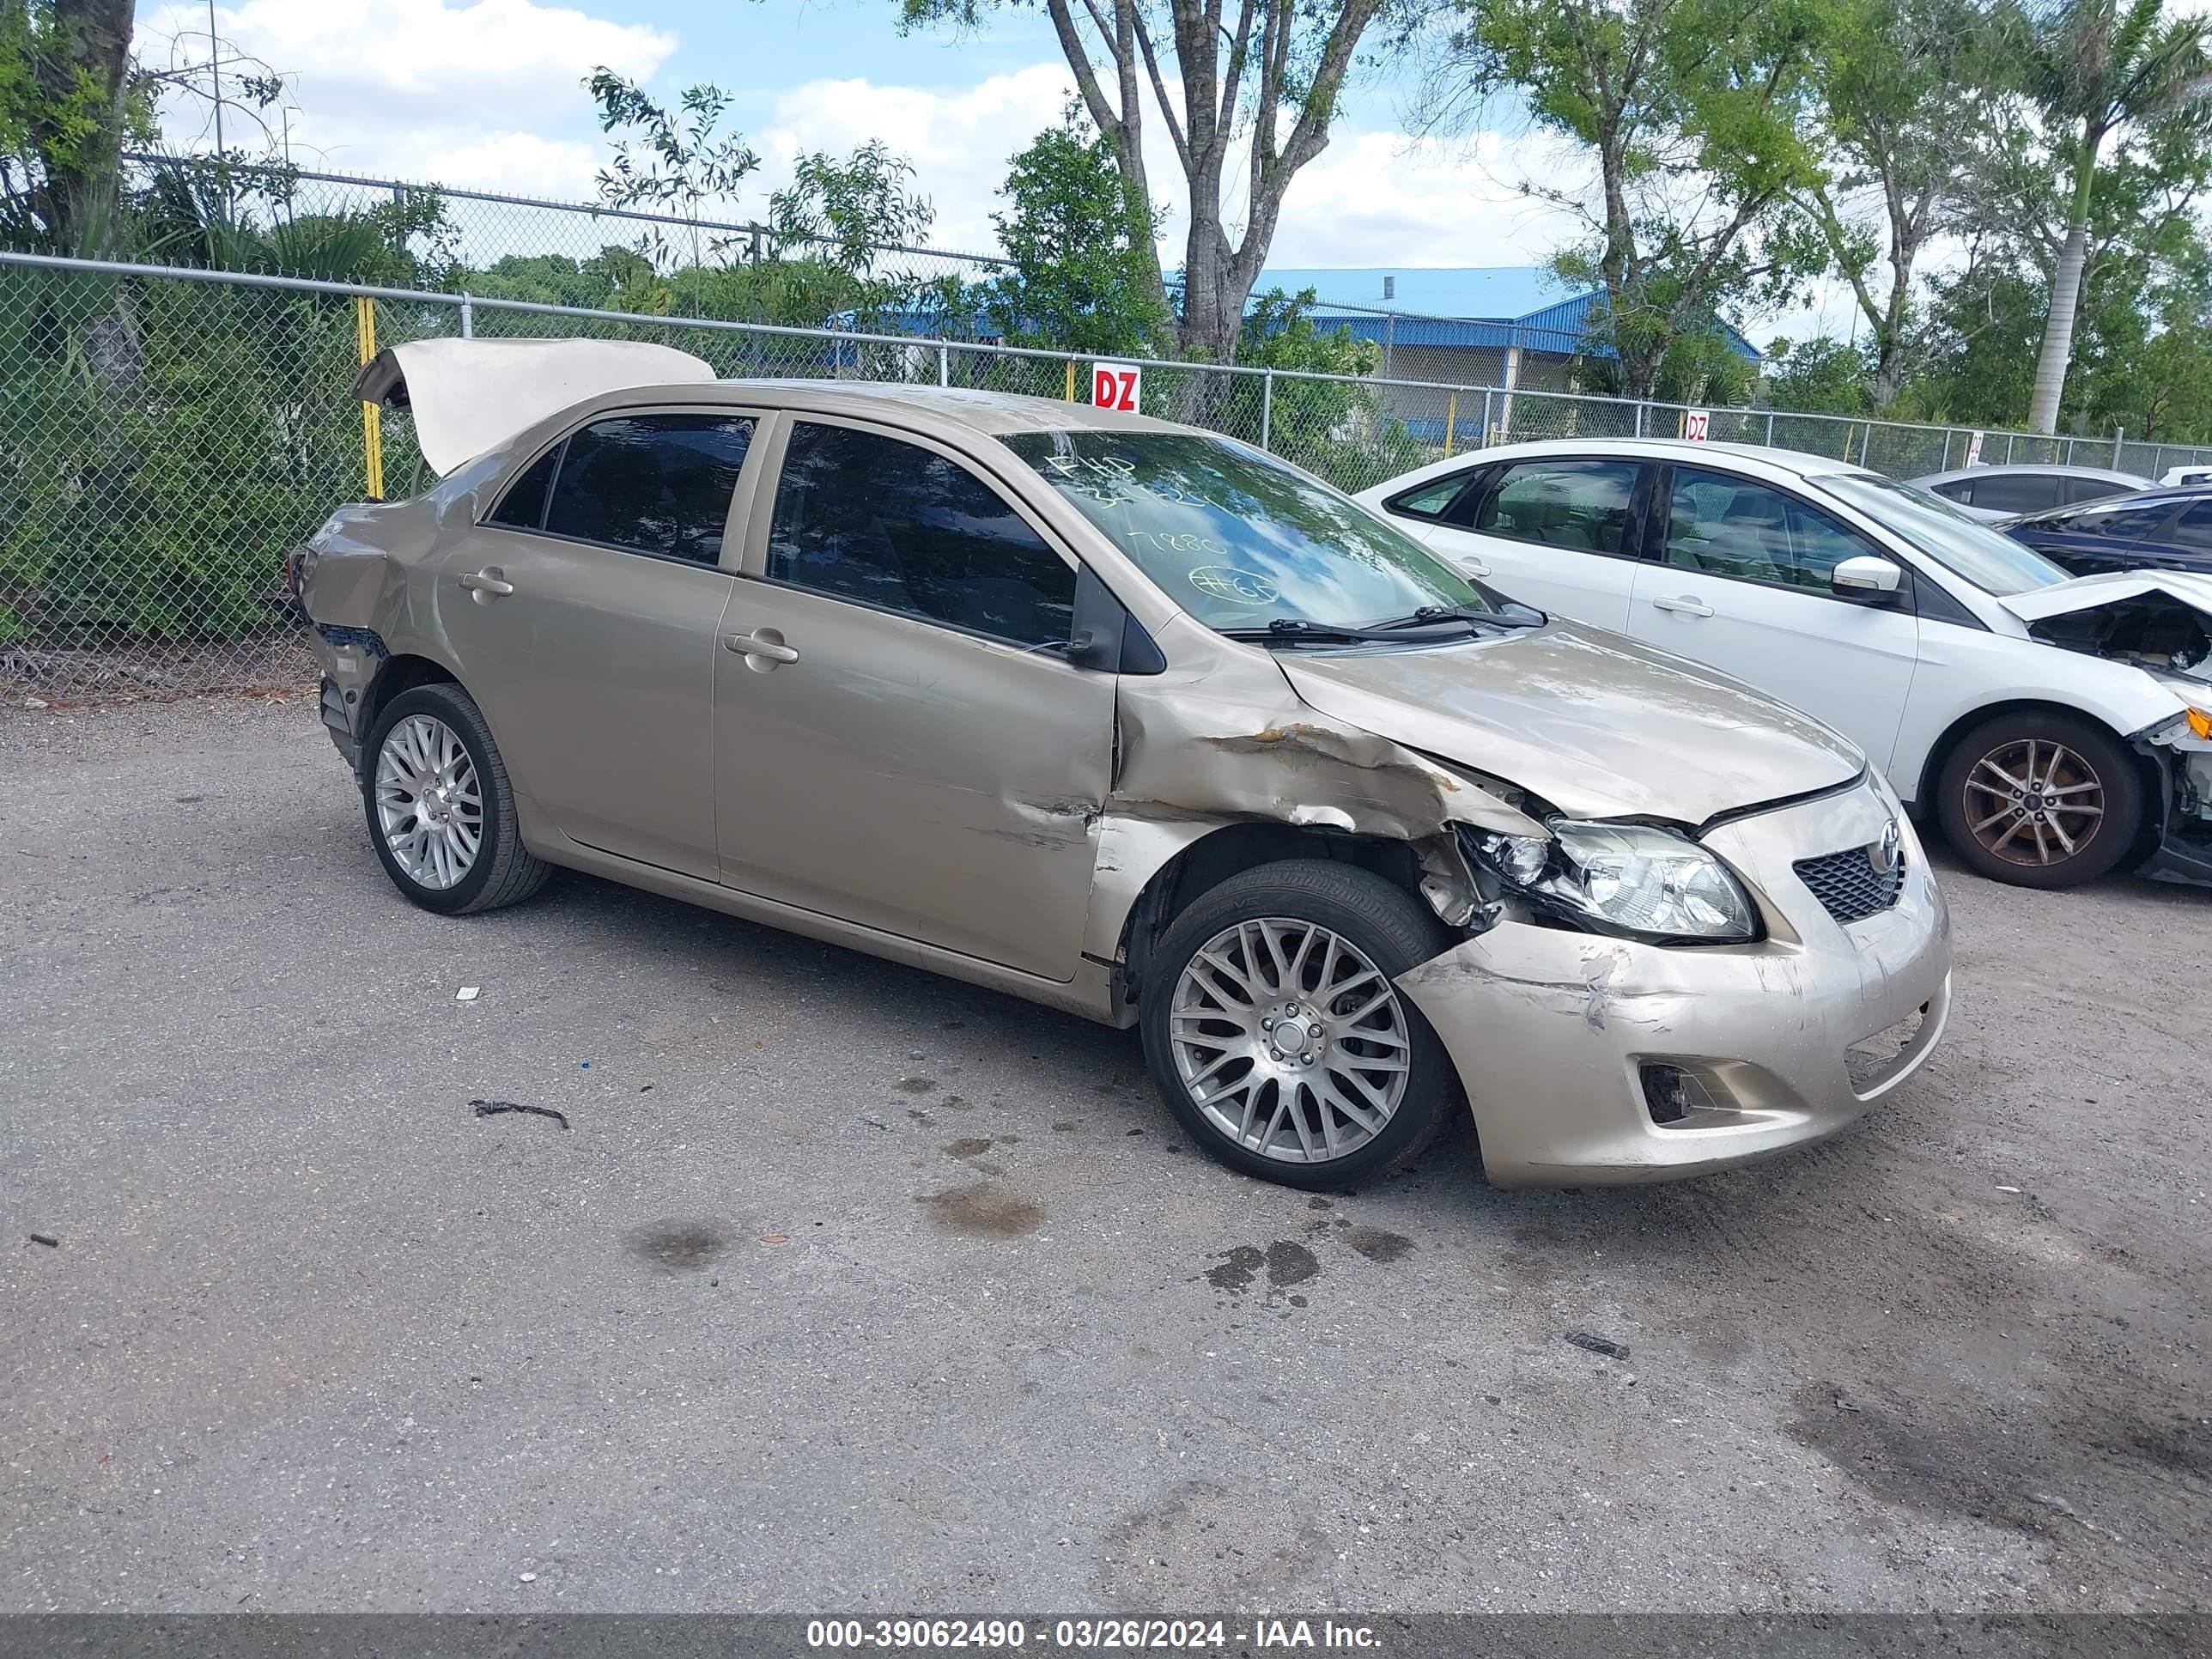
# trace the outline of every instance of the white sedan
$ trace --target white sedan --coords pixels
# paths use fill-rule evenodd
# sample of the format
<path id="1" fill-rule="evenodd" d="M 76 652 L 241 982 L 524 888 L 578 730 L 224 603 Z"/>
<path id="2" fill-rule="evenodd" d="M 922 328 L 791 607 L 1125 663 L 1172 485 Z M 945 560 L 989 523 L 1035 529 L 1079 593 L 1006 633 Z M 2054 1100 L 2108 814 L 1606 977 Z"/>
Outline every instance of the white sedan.
<path id="1" fill-rule="evenodd" d="M 1995 878 L 2031 887 L 2068 887 L 2124 866 L 2164 879 L 2212 884 L 2212 576 L 2159 570 L 2078 578 L 1923 491 L 1826 457 L 1742 446 L 1654 439 L 1543 441 L 1474 452 L 1409 472 L 1358 498 L 1472 575 L 1514 599 L 1715 667 L 1796 705 L 1851 738 L 1917 812 L 1932 815 L 1968 865 Z"/>

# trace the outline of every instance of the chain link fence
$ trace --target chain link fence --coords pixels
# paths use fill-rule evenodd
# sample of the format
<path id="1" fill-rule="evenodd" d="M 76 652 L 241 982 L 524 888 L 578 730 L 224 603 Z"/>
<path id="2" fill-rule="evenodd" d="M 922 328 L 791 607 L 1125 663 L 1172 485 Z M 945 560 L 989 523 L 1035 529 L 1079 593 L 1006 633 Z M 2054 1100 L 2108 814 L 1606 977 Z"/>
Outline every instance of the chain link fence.
<path id="1" fill-rule="evenodd" d="M 313 671 L 281 578 L 281 559 L 339 505 L 369 495 L 362 407 L 347 396 L 368 331 L 378 344 L 459 335 L 655 340 L 703 356 L 723 376 L 927 382 L 1073 400 L 1089 398 L 1088 359 L 972 341 L 630 313 L 499 298 L 0 253 L 0 675 L 27 696 L 137 696 L 307 683 Z M 1528 438 L 1679 434 L 1702 412 L 1712 439 L 1801 448 L 1907 477 L 1965 462 L 1969 433 L 1754 410 L 1705 410 L 1550 392 L 1146 362 L 1141 397 L 1147 413 L 1219 429 L 1285 457 L 1348 490 L 1359 490 L 1443 455 Z M 409 421 L 383 421 L 380 463 L 388 495 L 409 495 L 421 481 Z M 2069 440 L 1986 435 L 1983 459 L 2067 459 Z M 2138 446 L 2122 458 L 2147 473 L 2198 453 Z M 2108 461 L 2102 454 L 2077 443 L 2072 459 Z"/>

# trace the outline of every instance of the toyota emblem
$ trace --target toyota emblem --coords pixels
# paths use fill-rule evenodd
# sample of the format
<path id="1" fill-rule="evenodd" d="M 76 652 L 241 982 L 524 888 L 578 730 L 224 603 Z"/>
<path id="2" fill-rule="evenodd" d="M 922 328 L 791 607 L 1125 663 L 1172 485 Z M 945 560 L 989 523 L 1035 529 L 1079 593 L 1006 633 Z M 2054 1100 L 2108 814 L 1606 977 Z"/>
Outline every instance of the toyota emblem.
<path id="1" fill-rule="evenodd" d="M 1887 877 L 1898 868 L 1901 854 L 1901 833 L 1898 823 L 1893 818 L 1887 823 L 1879 840 L 1868 848 L 1869 862 L 1875 875 Z"/>

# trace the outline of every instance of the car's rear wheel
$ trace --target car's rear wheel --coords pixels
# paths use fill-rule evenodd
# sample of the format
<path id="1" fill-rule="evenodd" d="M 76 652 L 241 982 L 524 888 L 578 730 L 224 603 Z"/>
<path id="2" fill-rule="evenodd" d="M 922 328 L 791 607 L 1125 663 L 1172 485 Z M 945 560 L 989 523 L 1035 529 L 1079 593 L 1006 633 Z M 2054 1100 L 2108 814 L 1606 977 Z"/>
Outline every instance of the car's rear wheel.
<path id="1" fill-rule="evenodd" d="M 488 726 L 474 701 L 458 685 L 439 683 L 402 692 L 382 710 L 371 732 L 362 777 L 365 811 L 372 842 L 391 879 L 404 896 L 422 908 L 446 915 L 466 914 L 511 904 L 538 890 L 551 868 L 524 848 L 517 827 L 512 787 Z"/>
<path id="2" fill-rule="evenodd" d="M 1449 1059 L 1425 1018 L 1394 982 L 1400 974 L 1449 947 L 1450 936 L 1428 911 L 1399 887 L 1358 867 L 1317 860 L 1271 863 L 1234 877 L 1206 892 L 1171 923 L 1149 959 L 1140 1016 L 1148 1064 L 1164 1101 L 1194 1139 L 1224 1164 L 1258 1177 L 1304 1188 L 1343 1188 L 1377 1177 L 1416 1156 L 1447 1121 L 1456 1096 Z"/>
<path id="3" fill-rule="evenodd" d="M 2072 887 L 2109 872 L 2131 853 L 2142 824 L 2144 791 L 2140 770 L 2112 736 L 2086 720 L 2053 713 L 2027 712 L 1998 716 L 1966 733 L 1952 750 L 1939 778 L 1938 811 L 1947 837 L 1958 854 L 1980 874 L 2013 884 L 2046 889 Z"/>

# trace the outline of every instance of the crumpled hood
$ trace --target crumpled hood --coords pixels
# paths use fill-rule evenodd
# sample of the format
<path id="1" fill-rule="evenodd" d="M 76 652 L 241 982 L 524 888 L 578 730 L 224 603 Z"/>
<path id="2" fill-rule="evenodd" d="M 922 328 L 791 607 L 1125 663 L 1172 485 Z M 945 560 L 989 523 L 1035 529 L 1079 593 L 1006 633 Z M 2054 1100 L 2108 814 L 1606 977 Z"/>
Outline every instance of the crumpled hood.
<path id="1" fill-rule="evenodd" d="M 1998 603 L 2024 621 L 2032 623 L 2115 604 L 2155 592 L 2163 593 L 2212 617 L 2212 575 L 2178 570 L 2145 569 L 2136 571 L 2109 572 L 2080 577 L 2000 599 Z"/>
<path id="2" fill-rule="evenodd" d="M 1723 676 L 1612 634 L 1556 620 L 1538 630 L 1425 649 L 1276 653 L 1279 664 L 1302 700 L 1323 713 L 1406 745 L 1518 784 L 1570 814 L 1595 817 L 1647 817 L 1696 824 L 1724 811 L 1842 785 L 1864 769 L 1863 757 L 1845 738 L 1783 704 Z"/>
<path id="3" fill-rule="evenodd" d="M 412 411 L 417 449 L 428 467 L 441 477 L 562 409 L 607 392 L 635 387 L 708 381 L 716 378 L 712 366 L 691 354 L 648 342 L 465 337 L 412 341 L 381 349 L 357 372 L 352 389 L 356 398 Z"/>

